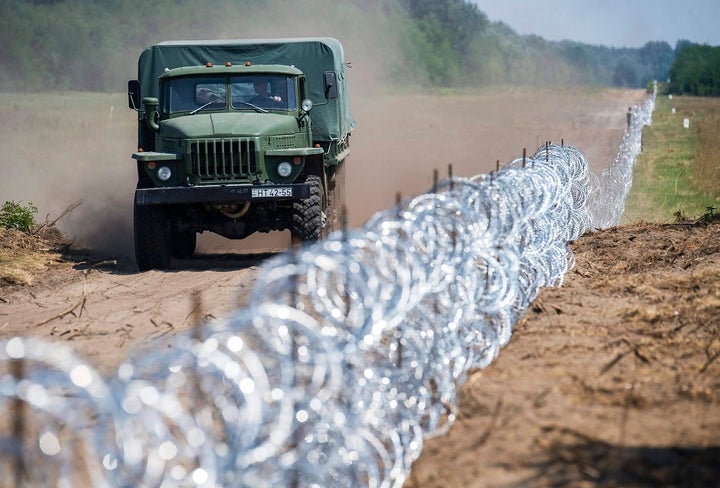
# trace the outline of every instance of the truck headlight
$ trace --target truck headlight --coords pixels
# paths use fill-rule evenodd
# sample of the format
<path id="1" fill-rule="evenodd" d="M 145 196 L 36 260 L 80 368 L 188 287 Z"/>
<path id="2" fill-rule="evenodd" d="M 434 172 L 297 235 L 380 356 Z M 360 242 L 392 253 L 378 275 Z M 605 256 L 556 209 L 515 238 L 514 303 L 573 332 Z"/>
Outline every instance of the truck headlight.
<path id="1" fill-rule="evenodd" d="M 166 181 L 169 180 L 172 175 L 172 172 L 170 168 L 166 166 L 162 166 L 157 170 L 157 174 L 158 178 L 162 181 Z"/>
<path id="2" fill-rule="evenodd" d="M 278 164 L 277 168 L 277 172 L 279 176 L 284 177 L 282 178 L 287 177 L 291 174 L 292 170 L 292 165 L 288 162 L 282 162 Z"/>

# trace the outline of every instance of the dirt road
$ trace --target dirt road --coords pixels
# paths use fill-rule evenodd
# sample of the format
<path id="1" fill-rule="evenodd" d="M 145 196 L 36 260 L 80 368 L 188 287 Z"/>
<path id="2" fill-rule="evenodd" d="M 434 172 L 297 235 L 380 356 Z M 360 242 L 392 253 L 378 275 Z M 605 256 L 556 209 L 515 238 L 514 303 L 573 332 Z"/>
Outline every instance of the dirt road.
<path id="1" fill-rule="evenodd" d="M 208 256 L 183 263 L 171 271 L 136 274 L 131 252 L 131 204 L 136 175 L 129 157 L 134 144 L 135 114 L 123 108 L 124 96 L 73 94 L 62 96 L 0 98 L 0 115 L 4 123 L 0 140 L 9 153 L 22 155 L 24 164 L 3 164 L 0 191 L 1 200 L 34 201 L 41 217 L 49 213 L 51 220 L 76 201 L 83 203 L 57 225 L 90 254 L 74 265 L 51 265 L 51 270 L 36 277 L 34 287 L 0 288 L 0 338 L 16 335 L 31 335 L 69 341 L 103 371 L 111 371 L 128 352 L 156 337 L 185 330 L 192 322 L 192 290 L 201 289 L 204 310 L 220 318 L 236 308 L 254 279 L 254 273 L 264 254 L 284 249 L 290 240 L 286 233 L 256 236 L 248 242 L 202 237 L 199 249 Z M 375 212 L 393 206 L 397 191 L 408 197 L 426 191 L 431 185 L 434 168 L 443 173 L 451 163 L 456 175 L 470 175 L 493 170 L 498 159 L 503 163 L 521 156 L 524 146 L 531 152 L 546 141 L 564 141 L 582 149 L 596 168 L 604 167 L 613 159 L 622 136 L 627 107 L 644 99 L 644 92 L 571 88 L 566 90 L 495 88 L 467 94 L 440 96 L 374 94 L 352 104 L 357 126 L 351 140 L 352 152 L 348 170 L 348 213 L 352 225 L 360 225 Z M 29 135 L 40 134 L 46 143 L 38 146 Z M 85 140 L 86 151 L 76 151 L 77 140 Z M 110 260 L 116 263 L 90 267 L 94 263 Z M 105 163 L 98 165 L 99 154 Z"/>
<path id="2" fill-rule="evenodd" d="M 581 238 L 575 245 L 579 263 L 563 288 L 545 290 L 498 359 L 488 368 L 470 376 L 461 393 L 461 417 L 448 436 L 428 441 L 407 486 L 712 486 L 705 481 L 716 480 L 720 413 L 718 408 L 720 284 L 718 226 L 628 227 Z M 27 165 L 3 165 L 0 199 L 33 200 L 43 212 L 58 213 L 77 199 L 86 202 L 60 225 L 89 250 L 59 261 L 52 254 L 28 275 L 33 285 L 0 285 L 0 339 L 18 335 L 30 335 L 68 342 L 102 372 L 109 375 L 130 351 L 165 346 L 164 339 L 185 331 L 200 318 L 221 317 L 242 306 L 263 259 L 287 245 L 286 234 L 255 240 L 248 247 L 227 241 L 203 240 L 203 256 L 181 262 L 171 271 L 137 273 L 129 256 L 130 210 L 134 174 L 128 156 L 132 149 L 133 116 L 108 118 L 107 100 L 70 109 L 58 102 L 55 127 L 29 105 L 16 101 L 0 104 L 3 122 L 1 138 L 7 151 L 22 151 Z M 596 171 L 609 164 L 622 137 L 627 107 L 644 99 L 641 91 L 520 89 L 504 88 L 473 93 L 436 96 L 378 94 L 365 100 L 352 100 L 357 124 L 348 174 L 348 200 L 351 223 L 358 226 L 374 212 L 392 206 L 397 191 L 408 197 L 429 188 L 435 167 L 443 173 L 450 163 L 459 176 L 485 172 L 549 140 L 582 148 Z M 48 144 L 33 151 L 20 134 L 24 123 L 43 123 Z M 66 154 L 89 127 L 93 133 L 85 152 L 47 164 L 55 154 Z M 100 166 L 90 157 L 104 147 L 107 161 Z M 201 290 L 200 310 L 192 295 Z"/>

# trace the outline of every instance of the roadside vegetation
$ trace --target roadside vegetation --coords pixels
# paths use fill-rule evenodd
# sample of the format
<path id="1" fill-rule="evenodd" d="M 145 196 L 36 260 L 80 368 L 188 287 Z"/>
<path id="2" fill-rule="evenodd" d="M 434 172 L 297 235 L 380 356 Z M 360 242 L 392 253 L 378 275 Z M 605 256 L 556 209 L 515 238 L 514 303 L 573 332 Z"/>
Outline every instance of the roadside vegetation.
<path id="1" fill-rule="evenodd" d="M 633 183 L 627 202 L 625 216 L 628 221 L 668 222 L 690 220 L 702 217 L 713 218 L 720 213 L 720 117 L 720 98 L 658 95 L 652 125 L 645 127 L 643 134 L 643 150 L 636 163 L 633 176 Z M 688 124 L 687 129 L 684 123 L 687 118 Z"/>
<path id="2" fill-rule="evenodd" d="M 0 209 L 0 226 L 9 229 L 16 229 L 25 232 L 30 232 L 35 225 L 35 216 L 37 209 L 31 201 L 26 204 L 22 204 L 22 202 L 6 201 Z"/>
<path id="3" fill-rule="evenodd" d="M 4 285 L 29 285 L 48 268 L 53 266 L 68 265 L 62 258 L 61 252 L 67 248 L 68 244 L 65 237 L 55 226 L 57 220 L 38 223 L 35 218 L 37 209 L 32 202 L 5 201 L 0 208 L 0 287 Z"/>

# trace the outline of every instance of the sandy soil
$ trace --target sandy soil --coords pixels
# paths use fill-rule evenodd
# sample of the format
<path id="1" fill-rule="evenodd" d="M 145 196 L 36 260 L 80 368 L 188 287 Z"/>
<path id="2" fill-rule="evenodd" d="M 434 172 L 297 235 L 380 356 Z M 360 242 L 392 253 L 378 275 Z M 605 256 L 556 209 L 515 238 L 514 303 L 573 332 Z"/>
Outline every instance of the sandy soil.
<path id="1" fill-rule="evenodd" d="M 585 236 L 574 245 L 579 261 L 562 288 L 545 289 L 494 364 L 471 375 L 461 391 L 461 417 L 448 435 L 428 441 L 407 485 L 411 487 L 442 486 L 711 486 L 720 473 L 716 465 L 720 419 L 718 407 L 720 284 L 719 226 L 641 226 L 623 227 Z M 134 173 L 128 156 L 133 147 L 133 119 L 106 109 L 115 99 L 73 107 L 57 103 L 57 115 L 49 122 L 22 100 L 0 103 L 3 125 L 0 142 L 26 159 L 25 166 L 1 164 L 0 198 L 35 202 L 43 213 L 57 214 L 80 199 L 85 203 L 57 225 L 87 250 L 58 253 L 43 251 L 19 280 L 31 284 L 0 282 L 0 339 L 29 334 L 70 343 L 104 374 L 111 374 L 127 353 L 146 347 L 165 347 L 165 338 L 242 306 L 263 259 L 287 245 L 287 235 L 263 236 L 247 244 L 205 239 L 199 257 L 178 263 L 170 272 L 137 273 L 129 254 L 130 210 Z M 640 91 L 521 89 L 505 88 L 441 96 L 379 94 L 352 102 L 357 123 L 348 173 L 348 205 L 351 224 L 359 225 L 376 211 L 393 205 L 397 191 L 408 197 L 430 188 L 434 168 L 445 174 L 449 163 L 457 175 L 486 172 L 548 141 L 569 143 L 583 150 L 596 171 L 610 163 L 621 140 L 627 107 L 644 99 Z M 30 150 L 21 130 L 35 119 L 42 122 L 48 143 Z M 4 234 L 3 249 L 27 255 L 29 245 Z M 93 137 L 83 139 L 89 150 L 71 157 L 65 156 L 89 127 Z M 95 160 L 100 146 L 105 148 L 102 165 Z M 201 289 L 200 306 L 193 294 Z"/>

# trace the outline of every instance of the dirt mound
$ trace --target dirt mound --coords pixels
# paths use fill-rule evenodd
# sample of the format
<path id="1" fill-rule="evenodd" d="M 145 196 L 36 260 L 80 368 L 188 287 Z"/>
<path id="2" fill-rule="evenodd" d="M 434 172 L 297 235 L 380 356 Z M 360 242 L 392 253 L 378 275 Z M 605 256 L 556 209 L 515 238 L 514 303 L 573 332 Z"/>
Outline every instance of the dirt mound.
<path id="1" fill-rule="evenodd" d="M 67 237 L 60 232 L 56 227 L 49 225 L 40 225 L 30 233 L 0 227 L 0 286 L 17 285 L 32 285 L 36 279 L 50 268 L 59 266 L 63 264 L 70 265 L 62 256 L 62 252 L 66 250 L 70 243 Z"/>

